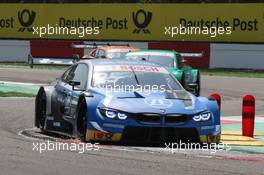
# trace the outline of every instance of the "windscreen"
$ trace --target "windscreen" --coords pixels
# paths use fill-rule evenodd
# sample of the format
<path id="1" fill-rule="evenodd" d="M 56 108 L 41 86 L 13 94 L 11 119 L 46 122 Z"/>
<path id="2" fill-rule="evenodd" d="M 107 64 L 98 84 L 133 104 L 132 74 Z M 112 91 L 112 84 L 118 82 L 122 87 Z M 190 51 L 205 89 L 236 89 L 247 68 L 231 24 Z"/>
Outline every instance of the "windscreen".
<path id="1" fill-rule="evenodd" d="M 118 59 L 122 59 L 120 58 L 124 59 L 126 54 L 130 51 L 129 50 L 123 49 L 111 49 L 113 50 L 109 50 L 107 53 L 107 57 L 109 58 Z"/>
<path id="2" fill-rule="evenodd" d="M 131 88 L 140 86 L 146 88 L 152 89 L 154 86 L 156 90 L 181 90 L 182 88 L 176 79 L 171 76 L 166 69 L 162 67 L 142 66 L 119 65 L 111 65 L 107 66 L 94 66 L 94 72 L 92 82 L 92 87 L 107 88 L 124 88 L 129 86 Z"/>
<path id="3" fill-rule="evenodd" d="M 133 60 L 143 60 L 148 61 L 159 64 L 160 65 L 166 67 L 174 67 L 174 63 L 173 54 L 167 53 L 157 52 L 149 53 L 145 52 L 147 53 L 141 52 L 143 53 L 137 52 L 131 52 L 126 55 L 126 59 Z"/>

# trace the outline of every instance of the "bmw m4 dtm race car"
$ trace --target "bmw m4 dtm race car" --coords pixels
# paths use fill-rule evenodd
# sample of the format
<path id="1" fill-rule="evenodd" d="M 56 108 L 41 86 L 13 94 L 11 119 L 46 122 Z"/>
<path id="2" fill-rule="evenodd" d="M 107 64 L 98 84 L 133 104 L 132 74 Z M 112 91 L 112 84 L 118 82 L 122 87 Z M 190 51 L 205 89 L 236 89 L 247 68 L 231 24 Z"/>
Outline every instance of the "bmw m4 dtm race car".
<path id="1" fill-rule="evenodd" d="M 202 97 L 197 97 L 186 91 L 172 74 L 160 65 L 153 63 L 144 61 L 140 61 L 105 59 L 93 59 L 78 62 L 70 67 L 63 73 L 61 77 L 47 86 L 41 86 L 36 97 L 35 114 L 35 126 L 42 130 L 79 138 L 83 141 L 98 141 L 123 142 L 153 142 L 157 143 L 172 141 L 215 142 L 219 142 L 221 129 L 220 122 L 220 115 L 218 106 L 215 100 Z"/>

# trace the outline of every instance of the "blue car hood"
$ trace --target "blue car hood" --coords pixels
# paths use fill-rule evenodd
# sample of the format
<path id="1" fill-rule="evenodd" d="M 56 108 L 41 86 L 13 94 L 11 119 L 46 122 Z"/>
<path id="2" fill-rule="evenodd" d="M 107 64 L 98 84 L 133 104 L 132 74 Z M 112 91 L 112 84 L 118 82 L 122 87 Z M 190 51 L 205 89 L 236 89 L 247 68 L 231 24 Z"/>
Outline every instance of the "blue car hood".
<path id="1" fill-rule="evenodd" d="M 203 111 L 207 110 L 206 104 L 202 102 L 196 97 L 184 90 L 171 92 L 154 92 L 156 93 L 148 92 L 105 92 L 98 90 L 92 90 L 96 93 L 101 95 L 101 99 L 98 105 L 99 108 L 108 108 L 122 111 L 130 113 L 157 113 L 168 114 L 174 113 L 187 114 L 194 114 Z"/>

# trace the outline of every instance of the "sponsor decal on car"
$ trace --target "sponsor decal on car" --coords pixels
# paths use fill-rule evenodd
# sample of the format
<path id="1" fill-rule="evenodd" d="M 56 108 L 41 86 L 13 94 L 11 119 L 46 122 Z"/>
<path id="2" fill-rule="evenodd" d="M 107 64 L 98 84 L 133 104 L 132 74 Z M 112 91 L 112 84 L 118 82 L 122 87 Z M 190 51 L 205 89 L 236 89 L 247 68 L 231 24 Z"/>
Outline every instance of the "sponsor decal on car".
<path id="1" fill-rule="evenodd" d="M 161 67 L 149 66 L 141 66 L 121 65 L 100 65 L 98 66 L 94 66 L 94 71 L 98 72 L 111 71 L 125 71 L 123 72 L 130 71 L 147 72 L 165 73 L 168 74 L 168 73 L 165 68 Z"/>
<path id="2" fill-rule="evenodd" d="M 150 52 L 133 52 L 126 54 L 129 56 L 133 55 L 138 56 L 165 56 L 172 57 L 173 59 L 174 55 L 173 53 L 159 52 L 154 52 L 148 53 Z"/>
<path id="3" fill-rule="evenodd" d="M 98 131 L 87 130 L 86 134 L 86 138 L 89 140 L 105 141 L 120 141 L 121 139 L 122 134 L 120 133 L 106 133 Z"/>

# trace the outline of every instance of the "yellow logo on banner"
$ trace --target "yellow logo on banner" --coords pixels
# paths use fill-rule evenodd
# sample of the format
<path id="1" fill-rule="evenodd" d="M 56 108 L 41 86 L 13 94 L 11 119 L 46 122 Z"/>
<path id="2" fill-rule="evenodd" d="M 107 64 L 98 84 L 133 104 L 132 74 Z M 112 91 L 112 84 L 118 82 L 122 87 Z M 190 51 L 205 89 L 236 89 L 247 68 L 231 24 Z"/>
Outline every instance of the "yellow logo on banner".
<path id="1" fill-rule="evenodd" d="M 264 3 L 256 4 L 1 4 L 0 9 L 0 38 L 13 39 L 65 39 L 88 40 L 107 40 L 168 41 L 195 41 L 218 42 L 231 42 L 264 43 Z"/>

